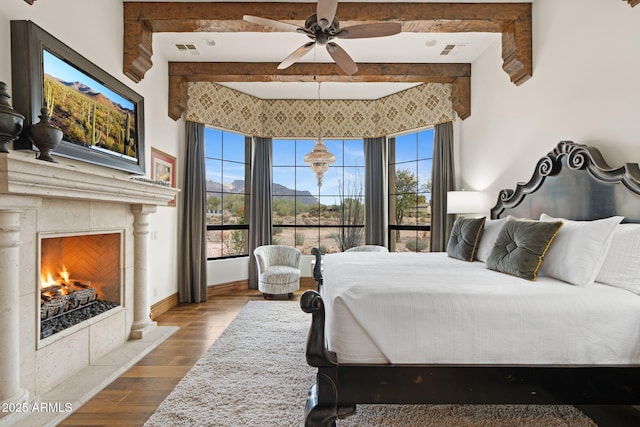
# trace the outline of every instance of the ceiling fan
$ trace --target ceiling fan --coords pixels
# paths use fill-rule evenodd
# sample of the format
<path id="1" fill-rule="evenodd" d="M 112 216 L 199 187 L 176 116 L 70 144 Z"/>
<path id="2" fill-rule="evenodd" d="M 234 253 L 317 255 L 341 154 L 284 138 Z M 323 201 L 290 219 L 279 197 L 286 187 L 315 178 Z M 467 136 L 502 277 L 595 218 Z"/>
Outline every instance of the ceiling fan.
<path id="1" fill-rule="evenodd" d="M 344 49 L 331 40 L 336 39 L 349 39 L 383 37 L 401 33 L 401 23 L 376 23 L 356 25 L 344 28 L 340 28 L 338 19 L 335 17 L 338 0 L 317 0 L 317 13 L 309 16 L 305 21 L 304 28 L 285 22 L 249 15 L 244 15 L 243 19 L 248 22 L 273 28 L 284 31 L 293 31 L 307 35 L 312 41 L 302 45 L 280 63 L 277 68 L 284 69 L 292 65 L 306 54 L 317 44 L 326 47 L 329 54 L 335 62 L 346 74 L 351 75 L 357 72 L 358 68 L 354 61 Z"/>

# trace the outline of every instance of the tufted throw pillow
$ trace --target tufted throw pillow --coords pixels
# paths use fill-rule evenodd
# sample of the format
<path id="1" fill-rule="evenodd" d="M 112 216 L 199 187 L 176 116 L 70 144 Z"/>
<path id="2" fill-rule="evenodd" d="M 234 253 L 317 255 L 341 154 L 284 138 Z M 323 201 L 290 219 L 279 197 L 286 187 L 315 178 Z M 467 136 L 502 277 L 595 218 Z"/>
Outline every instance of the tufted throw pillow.
<path id="1" fill-rule="evenodd" d="M 545 254 L 563 224 L 561 221 L 551 222 L 520 220 L 512 220 L 504 224 L 497 238 L 494 246 L 486 262 L 487 268 L 505 273 L 532 281 L 536 279 L 537 274 Z"/>
<path id="2" fill-rule="evenodd" d="M 473 261 L 476 249 L 483 231 L 484 223 L 487 217 L 477 218 L 469 218 L 459 217 L 454 223 L 448 243 L 447 248 L 447 252 L 448 256 L 454 258 L 466 261 Z"/>

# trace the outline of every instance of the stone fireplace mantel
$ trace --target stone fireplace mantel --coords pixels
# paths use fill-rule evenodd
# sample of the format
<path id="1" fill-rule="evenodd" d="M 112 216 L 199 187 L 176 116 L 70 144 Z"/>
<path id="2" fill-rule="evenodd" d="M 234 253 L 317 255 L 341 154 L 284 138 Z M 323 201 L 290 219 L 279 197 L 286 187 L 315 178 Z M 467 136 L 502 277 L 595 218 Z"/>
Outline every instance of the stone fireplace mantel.
<path id="1" fill-rule="evenodd" d="M 87 200 L 134 204 L 165 205 L 173 199 L 179 190 L 172 188 L 139 180 L 134 177 L 130 178 L 92 171 L 88 172 L 64 164 L 46 162 L 12 153 L 0 153 L 0 194 L 6 194 L 32 196 L 39 196 L 53 198 L 68 198 L 78 200 Z"/>
<path id="2" fill-rule="evenodd" d="M 157 211 L 157 206 L 166 205 L 175 198 L 179 190 L 120 172 L 94 166 L 46 162 L 32 158 L 32 153 L 10 152 L 0 154 L 0 320 L 3 331 L 0 335 L 0 403 L 19 404 L 53 391 L 56 387 L 81 370 L 92 367 L 98 361 L 130 340 L 143 342 L 157 333 L 156 323 L 151 321 L 147 282 L 147 251 L 149 235 L 149 215 Z M 50 233 L 95 233 L 98 230 L 121 230 L 125 238 L 122 271 L 125 306 L 99 325 L 93 324 L 50 345 L 39 347 L 36 321 L 39 301 L 36 291 L 36 279 L 39 275 L 39 235 Z M 57 374 L 45 378 L 40 374 L 54 361 L 62 357 L 73 361 L 68 378 Z M 13 416 L 0 413 L 0 426 L 11 425 Z M 69 358 L 69 350 L 83 356 Z M 67 345 L 63 339 L 72 340 Z"/>

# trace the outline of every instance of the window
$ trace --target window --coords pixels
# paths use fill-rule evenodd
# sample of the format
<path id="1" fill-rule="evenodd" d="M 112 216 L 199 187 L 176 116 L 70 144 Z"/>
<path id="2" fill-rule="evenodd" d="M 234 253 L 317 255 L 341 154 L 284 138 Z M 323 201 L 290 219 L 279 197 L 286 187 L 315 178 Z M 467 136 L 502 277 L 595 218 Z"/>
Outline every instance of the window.
<path id="1" fill-rule="evenodd" d="M 433 145 L 433 128 L 425 130 L 390 138 L 389 151 L 389 239 L 390 251 L 402 252 L 406 251 L 417 252 L 426 252 L 430 250 L 429 245 L 431 213 L 431 184 Z"/>
<path id="2" fill-rule="evenodd" d="M 328 150 L 336 156 L 336 161 L 324 175 L 321 188 L 310 167 L 304 163 L 304 156 L 311 151 L 316 141 L 307 139 L 273 139 L 273 192 L 272 197 L 273 243 L 294 246 L 300 249 L 304 254 L 309 254 L 313 247 L 318 247 L 326 253 L 339 252 L 361 244 L 364 240 L 364 151 L 363 140 L 323 140 Z"/>
<path id="3" fill-rule="evenodd" d="M 242 135 L 205 127 L 205 152 L 206 176 L 207 212 L 206 216 L 207 226 L 207 258 L 210 259 L 248 255 L 247 241 L 249 196 L 251 139 Z"/>

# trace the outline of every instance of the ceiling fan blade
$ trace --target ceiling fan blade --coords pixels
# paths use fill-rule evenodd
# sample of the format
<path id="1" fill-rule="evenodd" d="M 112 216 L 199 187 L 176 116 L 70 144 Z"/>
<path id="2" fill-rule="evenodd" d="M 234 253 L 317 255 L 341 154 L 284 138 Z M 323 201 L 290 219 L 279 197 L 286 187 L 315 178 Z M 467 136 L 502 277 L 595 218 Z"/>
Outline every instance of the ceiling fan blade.
<path id="1" fill-rule="evenodd" d="M 305 55 L 315 46 L 315 42 L 311 41 L 313 42 L 309 42 L 297 49 L 280 63 L 277 68 L 279 69 L 283 69 L 287 68 L 303 57 Z"/>
<path id="2" fill-rule="evenodd" d="M 347 39 L 368 38 L 389 36 L 397 34 L 401 32 L 401 23 L 372 23 L 370 24 L 364 24 L 345 27 L 336 33 L 336 38 Z"/>
<path id="3" fill-rule="evenodd" d="M 325 29 L 330 26 L 334 19 L 337 10 L 338 0 L 317 0 L 317 21 L 319 26 L 323 29 Z"/>
<path id="4" fill-rule="evenodd" d="M 255 24 L 274 28 L 283 31 L 289 31 L 293 32 L 297 31 L 302 28 L 295 25 L 280 21 L 249 15 L 244 15 L 242 20 Z"/>
<path id="5" fill-rule="evenodd" d="M 326 44 L 326 48 L 328 52 L 335 62 L 346 74 L 351 75 L 356 73 L 358 69 L 357 65 L 345 50 L 338 45 L 332 42 Z"/>

